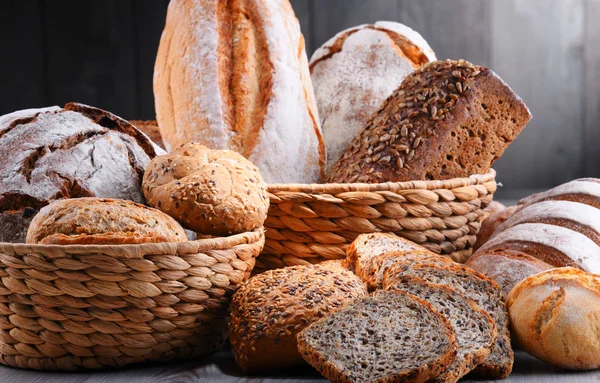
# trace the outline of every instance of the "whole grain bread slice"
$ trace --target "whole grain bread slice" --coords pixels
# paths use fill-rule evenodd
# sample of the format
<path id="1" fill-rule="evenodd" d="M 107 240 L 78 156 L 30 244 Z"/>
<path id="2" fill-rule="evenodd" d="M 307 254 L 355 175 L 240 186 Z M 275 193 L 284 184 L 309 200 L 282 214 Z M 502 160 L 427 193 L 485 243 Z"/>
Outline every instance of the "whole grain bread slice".
<path id="1" fill-rule="evenodd" d="M 479 366 L 474 370 L 476 374 L 487 378 L 498 379 L 506 378 L 511 373 L 514 361 L 514 354 L 511 346 L 508 315 L 504 302 L 504 298 L 501 288 L 497 283 L 483 275 L 461 264 L 449 265 L 439 265 L 428 263 L 415 263 L 413 264 L 397 264 L 388 268 L 384 273 L 382 285 L 384 289 L 401 289 L 403 285 L 403 278 L 410 276 L 418 277 L 430 283 L 447 285 L 474 301 L 478 306 L 489 313 L 495 322 L 498 333 L 496 340 L 492 347 L 490 356 Z"/>
<path id="2" fill-rule="evenodd" d="M 453 328 L 448 320 L 423 299 L 400 291 L 379 291 L 371 295 L 358 299 L 343 308 L 312 324 L 298 334 L 298 348 L 303 358 L 329 380 L 335 382 L 424 382 L 439 375 L 456 360 L 457 348 Z"/>
<path id="3" fill-rule="evenodd" d="M 417 277 L 400 275 L 397 284 L 404 291 L 424 299 L 448 319 L 454 328 L 458 352 L 457 358 L 449 368 L 430 382 L 454 383 L 471 371 L 490 355 L 492 345 L 495 341 L 497 334 L 496 326 L 490 315 L 479 307 L 470 299 L 446 285 L 433 284 Z"/>

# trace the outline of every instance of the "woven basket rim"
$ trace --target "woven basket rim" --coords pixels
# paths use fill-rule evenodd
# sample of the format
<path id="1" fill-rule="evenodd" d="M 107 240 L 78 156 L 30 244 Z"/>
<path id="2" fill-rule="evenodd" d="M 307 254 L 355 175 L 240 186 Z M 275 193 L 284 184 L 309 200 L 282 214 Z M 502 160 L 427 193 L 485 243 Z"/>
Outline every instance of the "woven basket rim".
<path id="1" fill-rule="evenodd" d="M 228 249 L 234 246 L 258 242 L 264 234 L 264 227 L 253 231 L 224 237 L 200 239 L 192 241 L 136 244 L 92 245 L 51 245 L 35 244 L 13 243 L 0 243 L 0 253 L 18 255 L 36 253 L 41 254 L 50 258 L 56 258 L 63 257 L 67 254 L 102 254 L 122 258 L 142 258 L 146 255 L 163 255 L 192 254 L 210 250 L 223 250 Z"/>
<path id="2" fill-rule="evenodd" d="M 319 193 L 335 194 L 346 192 L 365 192 L 388 191 L 395 192 L 401 190 L 423 190 L 452 189 L 482 184 L 495 180 L 496 175 L 496 171 L 491 168 L 484 174 L 477 174 L 462 178 L 456 178 L 445 180 L 420 181 L 391 182 L 370 184 L 368 183 L 354 183 L 306 184 L 268 184 L 267 189 L 269 193 L 286 192 Z"/>

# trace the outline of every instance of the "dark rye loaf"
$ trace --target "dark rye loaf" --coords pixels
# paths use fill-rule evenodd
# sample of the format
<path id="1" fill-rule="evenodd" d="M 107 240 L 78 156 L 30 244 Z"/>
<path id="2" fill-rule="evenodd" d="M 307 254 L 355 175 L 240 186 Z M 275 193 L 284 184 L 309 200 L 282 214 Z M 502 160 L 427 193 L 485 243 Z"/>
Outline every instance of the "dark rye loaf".
<path id="1" fill-rule="evenodd" d="M 399 88 L 389 97 L 354 140 L 337 163 L 333 165 L 328 175 L 328 182 L 389 182 L 416 180 L 440 180 L 485 173 L 523 129 L 531 117 L 529 110 L 519 97 L 491 70 L 467 62 L 446 60 L 427 64 L 406 77 Z"/>
<path id="2" fill-rule="evenodd" d="M 69 103 L 64 108 L 54 107 L 19 111 L 0 117 L 0 242 L 24 242 L 30 221 L 41 208 L 58 199 L 84 197 L 100 197 L 132 200 L 141 203 L 145 202 L 141 188 L 144 169 L 153 157 L 164 152 L 150 141 L 148 137 L 121 118 L 99 109 L 76 103 Z"/>

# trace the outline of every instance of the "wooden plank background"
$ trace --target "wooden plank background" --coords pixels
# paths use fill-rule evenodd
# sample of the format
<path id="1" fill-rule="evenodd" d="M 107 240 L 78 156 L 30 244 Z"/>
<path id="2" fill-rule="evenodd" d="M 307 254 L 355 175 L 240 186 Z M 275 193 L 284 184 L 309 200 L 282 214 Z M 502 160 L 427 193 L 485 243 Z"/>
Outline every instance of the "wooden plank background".
<path id="1" fill-rule="evenodd" d="M 497 163 L 498 179 L 506 186 L 498 193 L 506 197 L 529 190 L 546 188 L 577 177 L 600 176 L 600 150 L 595 149 L 600 137 L 600 0 L 291 0 L 306 37 L 308 54 L 342 29 L 379 20 L 401 21 L 419 31 L 434 49 L 439 58 L 463 58 L 494 69 L 528 104 L 534 117 L 524 132 Z M 152 76 L 155 55 L 164 23 L 168 0 L 3 0 L 0 4 L 0 114 L 24 108 L 78 101 L 102 107 L 128 119 L 154 119 Z"/>

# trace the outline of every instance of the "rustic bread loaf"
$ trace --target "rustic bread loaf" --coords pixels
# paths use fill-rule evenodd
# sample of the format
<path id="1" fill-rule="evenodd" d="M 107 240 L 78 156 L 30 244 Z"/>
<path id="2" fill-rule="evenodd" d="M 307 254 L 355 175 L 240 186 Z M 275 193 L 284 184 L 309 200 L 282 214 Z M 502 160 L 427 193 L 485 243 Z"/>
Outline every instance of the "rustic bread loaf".
<path id="1" fill-rule="evenodd" d="M 131 201 L 123 200 L 92 198 L 75 198 L 55 201 L 44 207 L 33 219 L 28 229 L 26 243 L 32 243 L 65 245 L 78 244 L 134 244 L 164 242 L 179 242 L 187 240 L 187 235 L 181 226 L 171 217 L 157 210 Z"/>
<path id="2" fill-rule="evenodd" d="M 356 136 L 342 157 L 328 172 L 328 181 L 333 182 L 376 182 L 422 180 L 440 180 L 485 173 L 526 125 L 531 116 L 523 101 L 491 70 L 462 61 L 447 60 L 427 64 L 406 77 L 399 88 L 387 99 L 361 132 Z"/>
<path id="3" fill-rule="evenodd" d="M 527 206 L 539 202 L 553 200 L 559 200 L 577 202 L 589 205 L 600 209 L 600 179 L 592 178 L 582 178 L 565 183 L 547 191 L 529 196 L 519 201 L 519 205 Z"/>
<path id="4" fill-rule="evenodd" d="M 353 137 L 359 133 L 372 115 L 392 92 L 398 87 L 407 75 L 424 64 L 436 59 L 434 53 L 425 40 L 415 31 L 401 23 L 380 21 L 374 24 L 362 25 L 344 30 L 336 35 L 315 51 L 310 61 L 310 69 L 325 143 L 327 150 L 327 169 L 338 160 L 349 145 Z"/>
<path id="5" fill-rule="evenodd" d="M 517 211 L 521 208 L 520 204 L 515 206 L 512 206 L 505 209 L 493 212 L 486 218 L 482 222 L 480 229 L 476 237 L 476 241 L 473 248 L 475 251 L 485 244 L 494 233 L 498 227 L 513 215 Z"/>
<path id="6" fill-rule="evenodd" d="M 493 379 L 505 378 L 511 373 L 514 361 L 514 355 L 510 341 L 510 333 L 508 325 L 508 316 L 504 302 L 504 297 L 499 285 L 490 279 L 461 264 L 447 265 L 438 265 L 430 263 L 419 263 L 405 264 L 399 263 L 385 270 L 382 285 L 384 289 L 402 289 L 402 279 L 406 276 L 412 276 L 420 278 L 430 283 L 447 285 L 472 300 L 481 308 L 490 314 L 494 320 L 498 333 L 496 340 L 492 347 L 490 356 L 479 366 L 474 370 L 478 375 Z"/>
<path id="7" fill-rule="evenodd" d="M 349 302 L 366 294 L 366 288 L 354 274 L 340 268 L 333 270 L 325 266 L 296 266 L 267 271 L 252 278 L 237 291 L 233 297 L 230 307 L 229 326 L 231 345 L 236 362 L 246 372 L 270 371 L 305 364 L 297 349 L 296 335 L 309 324 L 325 316 Z"/>
<path id="8" fill-rule="evenodd" d="M 484 220 L 492 214 L 498 212 L 505 210 L 507 207 L 503 204 L 499 202 L 494 200 L 484 209 L 483 208 L 484 216 Z"/>
<path id="9" fill-rule="evenodd" d="M 130 123 L 145 134 L 156 144 L 164 150 L 165 146 L 156 121 L 136 120 L 131 120 Z"/>
<path id="10" fill-rule="evenodd" d="M 516 284 L 530 276 L 549 269 L 553 268 L 553 266 L 534 257 L 519 251 L 509 250 L 498 250 L 494 252 L 478 252 L 467 261 L 465 265 L 497 282 L 502 288 L 504 294 L 506 297 L 515 284 Z"/>
<path id="11" fill-rule="evenodd" d="M 318 182 L 323 175 L 326 157 L 304 44 L 298 21 L 288 0 L 172 0 L 169 5 L 166 22 L 160 43 L 154 73 L 154 91 L 158 124 L 165 144 L 171 150 L 185 143 L 198 142 L 212 149 L 228 149 L 236 151 L 257 165 L 267 182 L 292 182 L 305 183 Z"/>
<path id="12" fill-rule="evenodd" d="M 515 286 L 507 298 L 507 302 L 512 330 L 518 343 L 524 350 L 543 361 L 568 369 L 600 369 L 600 342 L 599 338 L 600 318 L 600 276 L 589 274 L 573 268 L 558 268 L 531 276 Z"/>
<path id="13" fill-rule="evenodd" d="M 298 334 L 298 348 L 303 357 L 325 377 L 333 382 L 424 382 L 438 375 L 454 362 L 458 353 L 453 328 L 449 321 L 424 300 L 400 291 L 379 291 L 372 295 L 356 300 L 345 307 L 314 323 Z"/>
<path id="14" fill-rule="evenodd" d="M 71 103 L 62 108 L 56 107 L 24 110 L 0 117 L 0 242 L 24 242 L 29 224 L 34 215 L 44 206 L 56 199 L 84 197 L 102 197 L 131 200 L 144 203 L 141 183 L 145 167 L 155 155 L 164 153 L 143 134 L 126 121 L 108 112 L 80 104 Z"/>
<path id="15" fill-rule="evenodd" d="M 190 143 L 183 145 L 166 155 L 157 157 L 151 161 L 145 172 L 143 182 L 143 190 L 149 204 L 174 217 L 188 229 L 205 235 L 224 236 L 252 230 L 262 226 L 266 218 L 269 202 L 265 183 L 259 171 L 252 163 L 233 151 L 211 150 L 199 144 Z"/>
<path id="16" fill-rule="evenodd" d="M 496 326 L 490 315 L 479 307 L 471 300 L 448 286 L 429 283 L 420 278 L 409 276 L 400 277 L 397 284 L 403 286 L 401 290 L 425 300 L 449 320 L 453 327 L 457 345 L 458 354 L 454 363 L 438 376 L 430 380 L 430 382 L 456 382 L 485 360 L 489 356 L 491 347 L 497 336 Z"/>

